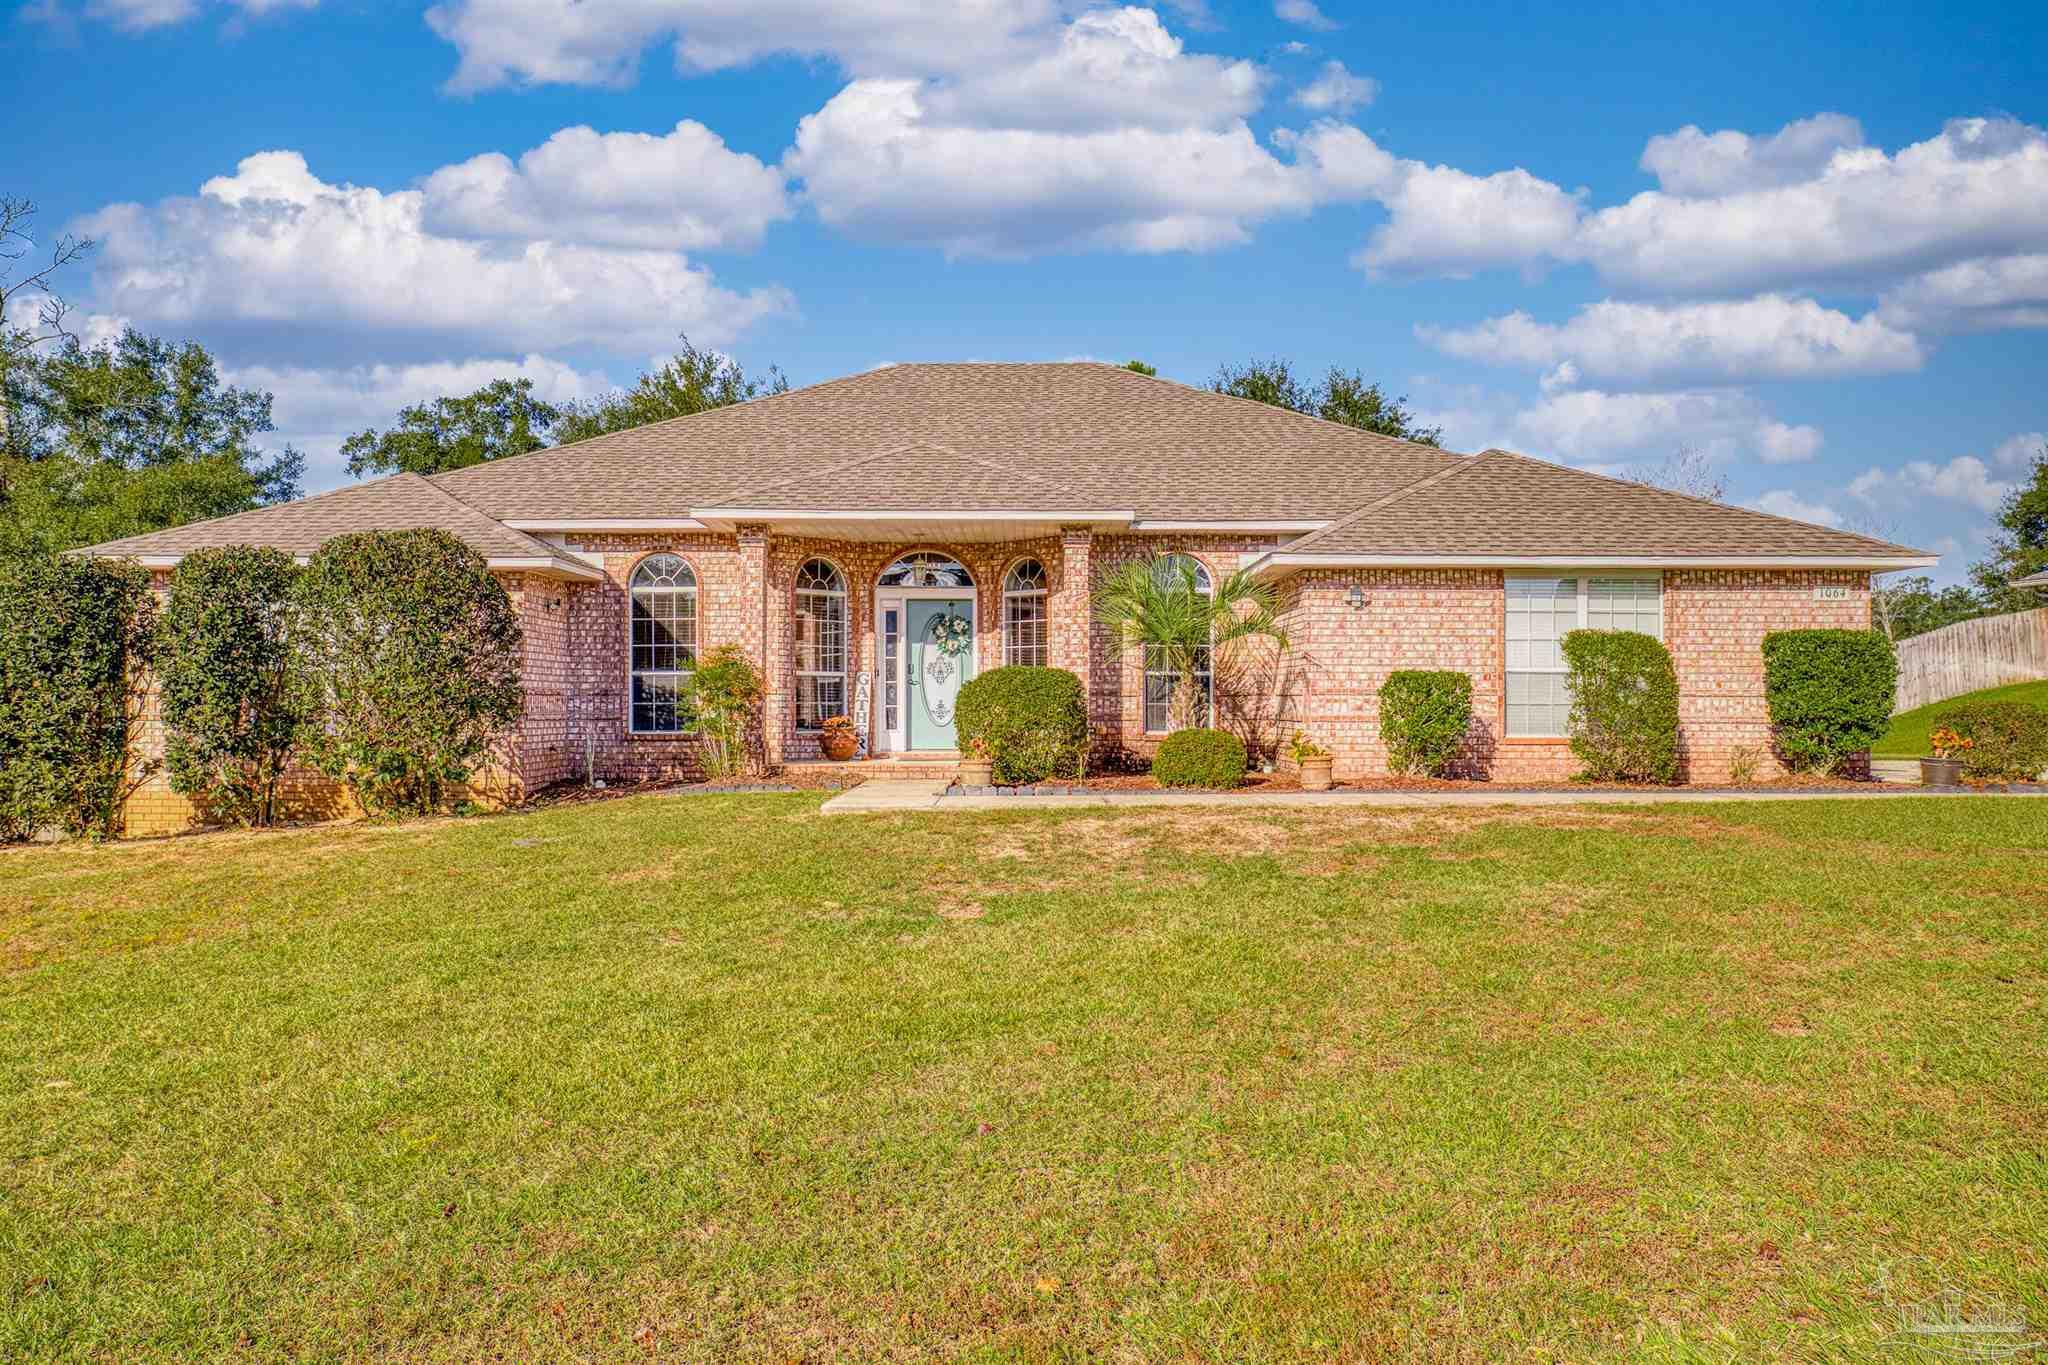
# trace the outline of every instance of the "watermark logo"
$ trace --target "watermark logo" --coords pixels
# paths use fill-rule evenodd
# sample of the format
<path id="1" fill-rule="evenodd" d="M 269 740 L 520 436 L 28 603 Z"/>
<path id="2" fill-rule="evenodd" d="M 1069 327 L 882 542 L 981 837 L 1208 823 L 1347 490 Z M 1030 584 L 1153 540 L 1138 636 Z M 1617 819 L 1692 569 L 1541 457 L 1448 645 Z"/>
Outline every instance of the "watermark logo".
<path id="1" fill-rule="evenodd" d="M 2048 1340 L 2033 1333 L 2022 1313 L 1998 1296 L 1946 1287 L 1924 1298 L 1901 1301 L 1894 1295 L 1887 1266 L 1871 1287 L 1897 1321 L 1881 1345 L 1917 1358 L 1962 1361 L 1999 1361 L 2020 1359 L 2048 1348 Z"/>

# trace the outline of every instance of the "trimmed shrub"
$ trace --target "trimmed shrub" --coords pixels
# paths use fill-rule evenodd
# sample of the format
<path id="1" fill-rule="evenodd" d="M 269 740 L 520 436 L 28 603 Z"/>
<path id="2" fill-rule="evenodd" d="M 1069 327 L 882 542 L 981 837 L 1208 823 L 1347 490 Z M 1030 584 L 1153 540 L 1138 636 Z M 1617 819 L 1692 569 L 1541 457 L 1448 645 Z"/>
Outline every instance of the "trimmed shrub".
<path id="1" fill-rule="evenodd" d="M 294 696 L 305 723 L 302 744 L 308 762 L 348 787 L 367 812 L 420 813 L 444 808 L 454 787 L 467 782 L 481 764 L 493 739 L 516 721 L 522 710 L 520 671 L 521 632 L 507 594 L 476 552 L 442 530 L 354 533 L 327 542 L 298 580 Z"/>
<path id="2" fill-rule="evenodd" d="M 203 802 L 210 816 L 227 823 L 269 824 L 274 817 L 277 784 L 288 764 L 300 728 L 290 689 L 292 594 L 299 570 L 291 556 L 276 549 L 240 546 L 196 551 L 179 564 L 162 618 L 157 657 L 166 764 L 173 790 Z"/>
<path id="3" fill-rule="evenodd" d="M 956 705 L 956 733 L 963 753 L 977 740 L 985 742 L 998 784 L 1019 785 L 1083 775 L 1088 750 L 1088 726 L 1085 697 L 1080 679 L 1068 670 L 1011 664 L 982 673 L 961 686 Z"/>
<path id="4" fill-rule="evenodd" d="M 1153 761 L 1152 772 L 1161 786 L 1183 788 L 1232 789 L 1242 785 L 1248 761 L 1245 745 L 1237 735 L 1222 730 L 1193 728 L 1174 732 L 1163 740 Z"/>
<path id="5" fill-rule="evenodd" d="M 1678 776 L 1678 691 L 1672 658 L 1665 646 L 1651 635 L 1629 631 L 1572 630 L 1561 641 L 1572 698 L 1569 731 L 1570 750 L 1587 766 L 1580 776 L 1593 781 L 1677 782 Z"/>
<path id="6" fill-rule="evenodd" d="M 759 672 L 738 645 L 727 643 L 712 648 L 701 657 L 686 684 L 683 701 L 690 723 L 702 742 L 702 760 L 706 778 L 717 779 L 737 775 L 747 768 L 750 738 L 758 731 L 759 708 L 765 689 Z"/>
<path id="7" fill-rule="evenodd" d="M 117 830 L 122 802 L 155 768 L 135 760 L 131 744 L 138 735 L 136 675 L 148 660 L 155 614 L 148 573 L 132 563 L 31 553 L 0 557 L 0 840 L 22 840 L 52 829 L 109 838 Z"/>
<path id="8" fill-rule="evenodd" d="M 1453 671 L 1400 670 L 1390 673 L 1379 691 L 1379 728 L 1390 769 L 1396 773 L 1421 772 L 1435 777 L 1447 769 L 1459 753 L 1470 726 L 1472 685 L 1469 675 Z"/>
<path id="9" fill-rule="evenodd" d="M 1830 771 L 1848 756 L 1867 750 L 1888 731 L 1897 678 L 1897 657 L 1891 641 L 1880 632 L 1831 629 L 1770 632 L 1762 640 L 1766 696 L 1777 747 L 1791 768 Z"/>
<path id="10" fill-rule="evenodd" d="M 2048 709 L 2021 701 L 1983 701 L 1956 705 L 1936 713 L 1934 727 L 1951 729 L 1970 743 L 1960 754 L 1967 779 L 1978 782 L 2024 782 L 2036 780 L 2048 767 Z"/>

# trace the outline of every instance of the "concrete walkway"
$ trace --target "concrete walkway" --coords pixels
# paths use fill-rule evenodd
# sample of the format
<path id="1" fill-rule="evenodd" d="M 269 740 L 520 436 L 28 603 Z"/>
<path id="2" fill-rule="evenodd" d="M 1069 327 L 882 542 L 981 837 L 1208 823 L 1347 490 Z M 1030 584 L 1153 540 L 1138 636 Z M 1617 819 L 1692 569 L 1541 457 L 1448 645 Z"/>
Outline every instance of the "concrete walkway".
<path id="1" fill-rule="evenodd" d="M 1895 786 L 1873 790 L 1818 789 L 1814 790 L 1755 789 L 1643 791 L 1590 790 L 1464 791 L 1362 791 L 1245 793 L 1104 791 L 1073 795 L 1015 796 L 948 794 L 949 782 L 933 781 L 872 781 L 827 800 L 821 808 L 823 814 L 916 810 L 1018 810 L 1095 807 L 1151 808 L 1176 805 L 1252 807 L 1373 807 L 1388 808 L 1683 804 L 1738 801 L 1887 800 L 1913 796 L 1960 798 L 1978 795 L 1967 790 L 1904 789 Z M 2044 795 L 2034 792 L 1999 795 Z"/>

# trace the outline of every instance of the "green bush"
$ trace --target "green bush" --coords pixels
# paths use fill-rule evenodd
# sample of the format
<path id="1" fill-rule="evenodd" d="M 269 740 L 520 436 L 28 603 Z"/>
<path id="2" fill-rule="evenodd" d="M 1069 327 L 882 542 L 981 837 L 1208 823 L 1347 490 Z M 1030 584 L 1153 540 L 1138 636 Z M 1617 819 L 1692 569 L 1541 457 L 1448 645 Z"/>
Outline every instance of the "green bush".
<path id="1" fill-rule="evenodd" d="M 367 812 L 425 812 L 444 808 L 454 786 L 465 783 L 481 765 L 492 740 L 516 721 L 521 713 L 520 658 L 522 635 L 507 594 L 475 551 L 441 530 L 349 534 L 330 541 L 315 555 L 297 585 L 295 704 L 305 719 L 302 743 L 308 762 L 347 786 Z"/>
<path id="2" fill-rule="evenodd" d="M 276 549 L 241 546 L 195 551 L 179 563 L 162 619 L 157 654 L 166 764 L 173 789 L 203 802 L 210 816 L 223 822 L 267 824 L 273 819 L 277 782 L 288 765 L 299 728 L 290 688 L 292 595 L 299 570 L 291 556 Z"/>
<path id="3" fill-rule="evenodd" d="M 1650 635 L 1628 631 L 1573 630 L 1565 635 L 1562 645 L 1572 698 L 1569 732 L 1570 750 L 1587 766 L 1581 776 L 1589 780 L 1670 783 L 1678 780 L 1678 690 L 1673 663 L 1667 647 Z"/>
<path id="4" fill-rule="evenodd" d="M 0 557 L 0 840 L 22 840 L 49 829 L 108 837 L 116 831 L 123 801 L 155 768 L 135 760 L 131 745 L 138 736 L 136 674 L 148 661 L 155 613 L 148 573 L 132 563 L 26 553 Z"/>
<path id="5" fill-rule="evenodd" d="M 1439 775 L 1454 761 L 1462 746 L 1470 726 L 1472 685 L 1468 674 L 1452 671 L 1401 670 L 1390 673 L 1378 692 L 1380 733 L 1392 772 Z"/>
<path id="6" fill-rule="evenodd" d="M 1888 729 L 1896 689 L 1897 661 L 1892 642 L 1880 632 L 1818 629 L 1771 632 L 1762 640 L 1766 696 L 1777 747 L 1791 768 L 1830 771 L 1848 756 L 1868 750 Z"/>
<path id="7" fill-rule="evenodd" d="M 1938 712 L 1933 719 L 1934 728 L 1948 727 L 1970 742 L 1960 754 L 1968 780 L 1983 782 L 2034 781 L 2048 768 L 2048 709 L 2020 701 L 1984 701 L 1959 704 Z"/>
<path id="8" fill-rule="evenodd" d="M 714 780 L 740 774 L 747 766 L 750 739 L 758 731 L 759 707 L 765 689 L 759 672 L 739 646 L 728 643 L 711 648 L 698 661 L 685 686 L 682 703 L 702 743 L 704 775 Z"/>
<path id="9" fill-rule="evenodd" d="M 1085 696 L 1080 678 L 1065 669 L 1012 665 L 991 670 L 963 684 L 957 699 L 955 721 L 961 752 L 967 752 L 977 739 L 986 743 L 998 784 L 1019 785 L 1083 775 L 1089 738 Z"/>
<path id="10" fill-rule="evenodd" d="M 1180 788 L 1232 789 L 1242 784 L 1248 762 L 1246 747 L 1238 736 L 1224 730 L 1192 728 L 1173 732 L 1161 743 L 1152 765 L 1153 775 L 1162 786 Z"/>

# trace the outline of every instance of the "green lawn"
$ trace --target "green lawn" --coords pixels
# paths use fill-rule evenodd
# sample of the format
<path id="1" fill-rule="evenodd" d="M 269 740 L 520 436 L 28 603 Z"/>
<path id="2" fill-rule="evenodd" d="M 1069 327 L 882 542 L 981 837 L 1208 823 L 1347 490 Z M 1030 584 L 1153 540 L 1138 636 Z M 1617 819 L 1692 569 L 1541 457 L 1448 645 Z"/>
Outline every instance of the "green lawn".
<path id="1" fill-rule="evenodd" d="M 1443 1359 L 1872 1359 L 1892 1320 L 1870 1285 L 1888 1265 L 1898 1296 L 1949 1286 L 2000 1294 L 2048 1326 L 2048 803 L 1991 797 L 1488 812 L 1208 809 L 819 818 L 816 796 L 648 797 L 510 817 L 0 853 L 0 1359 Z"/>
<path id="2" fill-rule="evenodd" d="M 2022 701 L 2048 708 L 2048 679 L 1984 690 L 1949 699 L 1895 715 L 1887 735 L 1872 748 L 1872 756 L 1907 758 L 1929 756 L 1929 736 L 1938 712 L 1965 702 L 1990 701 Z"/>

